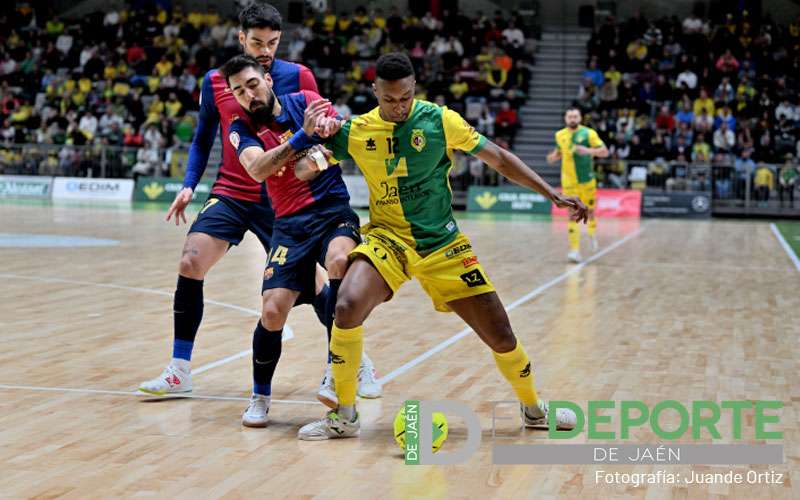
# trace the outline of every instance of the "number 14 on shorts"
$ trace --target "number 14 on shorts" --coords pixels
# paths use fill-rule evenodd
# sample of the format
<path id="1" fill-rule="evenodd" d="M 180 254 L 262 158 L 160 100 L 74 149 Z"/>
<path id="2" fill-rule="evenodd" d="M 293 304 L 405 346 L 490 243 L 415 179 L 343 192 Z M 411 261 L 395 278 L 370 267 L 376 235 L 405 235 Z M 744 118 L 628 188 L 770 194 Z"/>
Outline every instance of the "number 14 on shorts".
<path id="1" fill-rule="evenodd" d="M 279 246 L 272 249 L 268 258 L 268 264 L 276 263 L 279 265 L 284 265 L 287 259 L 289 249 L 283 246 Z"/>

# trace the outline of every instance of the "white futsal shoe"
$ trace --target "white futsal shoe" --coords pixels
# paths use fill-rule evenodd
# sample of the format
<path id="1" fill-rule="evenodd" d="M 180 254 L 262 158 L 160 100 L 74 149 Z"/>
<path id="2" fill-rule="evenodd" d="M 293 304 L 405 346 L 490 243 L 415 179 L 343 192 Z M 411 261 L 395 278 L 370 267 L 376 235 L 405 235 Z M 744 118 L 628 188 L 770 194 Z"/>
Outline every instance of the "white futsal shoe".
<path id="1" fill-rule="evenodd" d="M 548 430 L 548 421 L 549 405 L 544 401 L 540 400 L 536 406 L 527 406 L 521 405 L 524 426 L 530 428 Z M 566 408 L 557 408 L 556 415 L 557 430 L 570 430 L 575 427 L 577 418 L 575 412 Z"/>
<path id="2" fill-rule="evenodd" d="M 334 382 L 330 365 L 328 365 L 320 385 L 317 396 L 318 400 L 329 408 L 334 409 L 338 407 L 338 399 L 335 390 Z"/>
<path id="3" fill-rule="evenodd" d="M 568 260 L 573 263 L 580 263 L 582 259 L 581 260 L 581 255 L 579 251 L 575 250 L 574 251 L 570 251 L 567 256 Z"/>
<path id="4" fill-rule="evenodd" d="M 362 353 L 361 364 L 358 371 L 358 387 L 357 392 L 358 396 L 367 399 L 373 399 L 382 397 L 382 385 L 377 381 L 374 366 L 371 360 L 365 353 Z M 318 390 L 317 399 L 329 408 L 334 409 L 338 408 L 338 398 L 335 391 L 335 383 L 330 365 L 328 365 Z"/>
<path id="5" fill-rule="evenodd" d="M 302 427 L 298 432 L 298 439 L 310 441 L 314 441 L 343 438 L 357 437 L 360 432 L 360 420 L 357 411 L 352 421 L 346 422 L 339 416 L 336 410 L 330 410 L 324 418 L 310 423 Z"/>
<path id="6" fill-rule="evenodd" d="M 152 395 L 161 396 L 172 394 L 186 393 L 192 391 L 192 381 L 190 371 L 182 369 L 174 364 L 170 363 L 163 371 L 160 377 L 143 382 L 139 387 L 140 392 Z"/>
<path id="7" fill-rule="evenodd" d="M 358 386 L 357 395 L 363 398 L 370 399 L 380 398 L 382 395 L 382 386 L 376 378 L 374 366 L 372 362 L 365 352 L 362 353 L 361 364 L 358 373 Z"/>
<path id="8" fill-rule="evenodd" d="M 242 425 L 248 427 L 253 427 L 257 428 L 266 427 L 268 420 L 268 414 L 271 401 L 270 397 L 257 394 L 252 394 L 248 407 L 242 415 Z"/>
<path id="9" fill-rule="evenodd" d="M 593 253 L 595 253 L 600 249 L 598 240 L 596 236 L 592 236 L 591 238 L 590 236 L 590 248 Z"/>

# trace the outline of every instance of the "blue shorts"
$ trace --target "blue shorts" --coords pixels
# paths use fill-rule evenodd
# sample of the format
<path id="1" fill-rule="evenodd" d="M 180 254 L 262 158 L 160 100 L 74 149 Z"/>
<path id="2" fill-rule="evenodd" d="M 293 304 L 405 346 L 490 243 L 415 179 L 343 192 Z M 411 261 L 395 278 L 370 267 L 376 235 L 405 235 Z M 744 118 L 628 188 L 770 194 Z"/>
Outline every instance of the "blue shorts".
<path id="1" fill-rule="evenodd" d="M 296 214 L 280 218 L 275 221 L 272 245 L 264 275 L 264 289 L 284 288 L 301 292 L 314 285 L 316 263 L 324 264 L 329 243 L 336 237 L 347 236 L 357 244 L 361 242 L 359 228 L 360 224 L 358 215 L 351 209 L 348 203 L 337 202 L 326 206 L 312 206 Z"/>
<path id="2" fill-rule="evenodd" d="M 207 234 L 215 238 L 226 241 L 232 245 L 238 245 L 242 240 L 247 230 L 253 232 L 260 241 L 266 252 L 269 253 L 274 222 L 274 212 L 268 201 L 261 203 L 239 200 L 219 194 L 211 194 L 204 204 L 190 228 L 189 233 L 197 232 Z"/>
<path id="3" fill-rule="evenodd" d="M 228 242 L 229 246 L 238 245 L 242 240 L 247 230 L 251 231 L 259 239 L 268 257 L 270 252 L 274 221 L 274 212 L 268 201 L 261 203 L 239 200 L 221 194 L 211 194 L 204 204 L 190 228 L 189 233 L 197 232 L 207 234 L 215 238 Z M 309 286 L 301 290 L 301 297 L 296 301 L 296 305 L 305 304 L 312 304 L 315 296 L 315 284 L 313 278 Z M 310 268 L 313 277 L 317 267 L 312 264 Z M 262 284 L 262 293 L 266 288 L 266 280 Z"/>

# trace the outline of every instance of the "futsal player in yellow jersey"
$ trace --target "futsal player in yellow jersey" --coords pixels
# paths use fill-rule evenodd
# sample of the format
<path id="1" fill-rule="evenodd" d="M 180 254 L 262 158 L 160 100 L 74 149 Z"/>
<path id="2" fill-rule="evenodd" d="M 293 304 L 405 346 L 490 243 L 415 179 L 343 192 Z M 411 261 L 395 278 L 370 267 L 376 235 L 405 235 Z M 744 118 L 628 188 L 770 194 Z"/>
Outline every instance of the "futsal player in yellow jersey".
<path id="1" fill-rule="evenodd" d="M 374 89 L 380 105 L 370 112 L 346 121 L 327 144 L 333 162 L 352 158 L 364 175 L 370 191 L 370 223 L 362 229 L 365 240 L 350 253 L 351 262 L 338 293 L 331 344 L 332 367 L 339 406 L 324 417 L 301 428 L 298 437 L 304 440 L 322 440 L 357 436 L 361 425 L 355 405 L 357 374 L 363 343 L 363 323 L 374 308 L 390 299 L 403 283 L 416 276 L 438 311 L 452 311 L 459 315 L 492 350 L 497 367 L 516 393 L 522 407 L 524 425 L 536 428 L 547 428 L 548 405 L 537 397 L 530 359 L 513 332 L 503 305 L 466 236 L 459 231 L 451 206 L 452 195 L 448 180 L 453 151 L 457 149 L 477 157 L 508 178 L 545 196 L 558 206 L 569 209 L 574 220 L 586 221 L 587 208 L 580 200 L 557 192 L 513 154 L 500 148 L 477 132 L 457 113 L 429 102 L 414 99 L 415 83 L 413 66 L 405 54 L 393 53 L 381 56 L 377 62 Z M 302 178 L 316 174 L 326 161 L 317 150 L 295 165 L 295 174 Z M 556 413 L 557 427 L 567 429 L 574 427 L 576 416 L 572 411 L 559 409 Z M 400 332 L 416 336 L 420 332 Z"/>
<path id="2" fill-rule="evenodd" d="M 564 116 L 566 127 L 556 132 L 555 137 L 556 148 L 547 155 L 547 163 L 553 163 L 561 159 L 562 163 L 561 180 L 563 193 L 569 196 L 577 196 L 589 209 L 587 231 L 590 238 L 592 251 L 596 252 L 599 247 L 596 236 L 596 230 L 597 222 L 594 211 L 596 207 L 596 181 L 593 162 L 594 157 L 604 158 L 608 156 L 608 150 L 595 130 L 581 125 L 581 111 L 575 107 L 569 107 Z M 580 248 L 580 227 L 576 222 L 570 221 L 568 225 L 568 233 L 570 249 L 568 259 L 576 263 L 581 261 Z"/>

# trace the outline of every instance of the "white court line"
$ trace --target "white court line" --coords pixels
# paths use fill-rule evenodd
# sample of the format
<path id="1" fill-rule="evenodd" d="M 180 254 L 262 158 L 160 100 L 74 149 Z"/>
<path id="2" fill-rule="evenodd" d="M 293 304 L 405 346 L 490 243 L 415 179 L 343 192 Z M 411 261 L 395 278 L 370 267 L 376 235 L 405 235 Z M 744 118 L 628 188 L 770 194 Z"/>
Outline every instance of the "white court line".
<path id="1" fill-rule="evenodd" d="M 102 390 L 98 389 L 57 387 L 0 384 L 0 390 L 20 390 L 50 392 L 109 395 L 141 397 L 154 399 L 171 398 L 213 400 L 232 401 L 249 401 L 250 397 L 223 396 L 219 396 L 192 394 L 172 394 L 165 396 L 152 396 L 141 392 L 131 391 Z M 322 404 L 316 401 L 271 399 L 273 403 L 304 405 L 315 405 Z"/>
<path id="2" fill-rule="evenodd" d="M 192 369 L 191 372 L 192 375 L 196 375 L 202 373 L 211 369 L 248 356 L 252 354 L 252 349 L 248 349 L 232 355 L 210 363 L 208 363 L 197 368 Z M 284 331 L 283 341 L 287 340 L 286 331 Z"/>
<path id="3" fill-rule="evenodd" d="M 45 282 L 71 284 L 115 289 L 173 297 L 173 293 L 160 290 L 104 283 L 99 283 L 56 278 L 49 278 L 0 273 L 0 278 L 6 278 L 27 280 Z M 249 349 L 213 362 L 203 365 L 191 371 L 194 374 L 199 374 L 211 369 L 250 355 L 253 351 Z M 204 303 L 218 306 L 242 312 L 251 315 L 260 316 L 260 311 L 209 299 L 204 299 Z M 293 329 L 289 325 L 285 325 L 282 337 L 282 341 L 288 341 L 294 337 Z"/>
<path id="4" fill-rule="evenodd" d="M 646 227 L 642 226 L 606 248 L 595 254 L 556 277 L 521 297 L 509 305 L 505 307 L 505 311 L 509 312 L 532 299 L 553 286 L 563 281 L 569 276 L 578 272 L 590 263 L 596 260 L 620 246 L 643 232 Z M 465 327 L 464 329 L 420 355 L 401 366 L 397 368 L 378 380 L 379 383 L 384 384 L 398 377 L 437 353 L 438 353 L 474 332 L 470 327 Z"/>
<path id="5" fill-rule="evenodd" d="M 800 272 L 800 260 L 789 245 L 774 223 L 770 223 L 771 230 L 776 237 L 786 253 L 792 261 L 796 269 Z"/>

